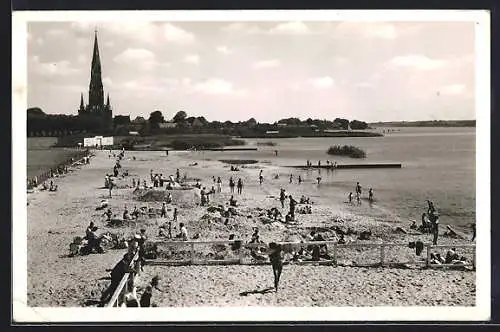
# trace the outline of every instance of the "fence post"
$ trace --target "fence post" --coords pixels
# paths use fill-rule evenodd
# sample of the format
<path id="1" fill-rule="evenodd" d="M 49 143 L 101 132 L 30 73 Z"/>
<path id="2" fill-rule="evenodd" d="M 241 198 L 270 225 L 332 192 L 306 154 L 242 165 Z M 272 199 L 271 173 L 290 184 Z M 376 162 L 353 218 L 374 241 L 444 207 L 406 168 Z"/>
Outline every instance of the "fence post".
<path id="1" fill-rule="evenodd" d="M 384 266 L 385 252 L 385 245 L 382 243 L 380 247 L 380 263 L 382 267 Z"/>
<path id="2" fill-rule="evenodd" d="M 194 264 L 195 258 L 194 242 L 192 243 L 191 244 L 191 264 Z"/>
<path id="3" fill-rule="evenodd" d="M 239 248 L 238 252 L 239 260 L 239 264 L 243 264 L 244 254 L 244 250 L 243 252 L 244 247 L 243 243 L 242 243 Z"/>
<path id="4" fill-rule="evenodd" d="M 429 267 L 430 263 L 431 246 L 432 245 L 428 244 L 426 246 L 426 267 Z"/>
<path id="5" fill-rule="evenodd" d="M 335 266 L 337 266 L 337 245 L 338 244 L 334 243 L 333 248 L 333 261 Z"/>

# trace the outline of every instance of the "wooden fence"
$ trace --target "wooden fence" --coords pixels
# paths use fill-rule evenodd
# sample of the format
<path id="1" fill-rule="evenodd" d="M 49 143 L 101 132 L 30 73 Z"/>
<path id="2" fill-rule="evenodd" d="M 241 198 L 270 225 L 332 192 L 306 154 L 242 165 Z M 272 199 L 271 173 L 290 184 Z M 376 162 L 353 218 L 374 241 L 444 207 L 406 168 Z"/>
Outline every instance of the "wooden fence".
<path id="1" fill-rule="evenodd" d="M 419 260 L 402 260 L 390 261 L 388 258 L 388 251 L 392 248 L 409 248 L 408 243 L 359 243 L 339 244 L 335 241 L 315 241 L 313 242 L 278 242 L 283 246 L 285 251 L 290 251 L 295 249 L 326 245 L 329 247 L 330 259 L 295 261 L 288 262 L 291 264 L 315 264 L 338 265 L 339 257 L 339 251 L 344 250 L 360 250 L 360 248 L 367 248 L 378 251 L 376 261 L 371 263 L 359 264 L 355 264 L 355 266 L 380 266 L 384 267 L 407 264 L 423 265 L 427 267 L 434 267 L 439 268 L 453 266 L 472 266 L 475 268 L 475 244 L 451 245 L 440 245 L 424 244 L 421 256 L 426 258 Z M 267 244 L 257 243 L 242 243 L 237 240 L 223 240 L 221 241 L 158 241 L 157 244 L 162 244 L 176 248 L 189 247 L 189 258 L 177 259 L 150 259 L 146 260 L 146 265 L 229 265 L 233 264 L 244 265 L 252 265 L 267 264 L 268 260 L 257 262 L 253 260 L 248 261 L 245 251 L 261 247 L 267 247 Z M 431 252 L 435 249 L 442 249 L 445 248 L 471 248 L 473 251 L 471 262 L 466 262 L 460 265 L 454 264 L 431 264 Z M 220 259 L 198 259 L 195 254 L 197 246 L 218 245 L 234 245 L 240 243 L 240 247 L 236 251 L 236 257 Z"/>
<path id="2" fill-rule="evenodd" d="M 139 271 L 139 267 L 138 252 L 137 252 L 132 260 L 129 265 L 130 268 L 135 268 L 136 273 L 125 273 L 107 305 L 107 307 L 120 307 L 124 301 L 125 294 L 129 291 L 128 286 L 128 280 L 131 278 L 136 278 Z"/>

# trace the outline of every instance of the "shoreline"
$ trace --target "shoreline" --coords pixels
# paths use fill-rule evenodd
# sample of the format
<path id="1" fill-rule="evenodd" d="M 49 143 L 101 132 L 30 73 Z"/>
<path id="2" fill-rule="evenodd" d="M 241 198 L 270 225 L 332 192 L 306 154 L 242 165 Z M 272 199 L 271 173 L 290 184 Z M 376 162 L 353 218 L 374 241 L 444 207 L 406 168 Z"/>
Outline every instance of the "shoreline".
<path id="1" fill-rule="evenodd" d="M 303 194 L 313 199 L 313 214 L 296 214 L 301 223 L 290 228 L 281 223 L 268 223 L 258 215 L 267 208 L 279 206 L 277 198 L 280 186 L 287 187 L 287 175 L 275 181 L 269 176 L 282 167 L 259 163 L 235 172 L 229 172 L 229 166 L 213 160 L 206 160 L 189 152 L 174 152 L 167 157 L 159 153 L 126 151 L 122 165 L 131 175 L 123 180 L 123 186 L 134 178 L 148 179 L 151 168 L 167 175 L 174 174 L 176 167 L 187 173 L 189 182 L 193 183 L 195 178 L 200 178 L 207 189 L 212 186 L 211 176 L 223 177 L 223 192 L 210 198 L 213 204 L 224 204 L 230 197 L 227 186 L 229 176 L 241 177 L 245 183 L 243 194 L 237 197 L 240 206 L 237 215 L 226 225 L 198 204 L 192 191 L 172 191 L 174 203 L 166 213 L 171 219 L 173 206 L 179 207 L 179 222 L 186 222 L 190 235 L 200 234 L 200 240 L 226 240 L 232 232 L 244 240 L 249 240 L 254 226 L 259 227 L 263 242 L 280 241 L 306 234 L 312 229 L 320 229 L 327 236 L 331 226 L 372 229 L 372 241 L 395 241 L 403 243 L 420 240 L 429 243 L 431 235 L 392 234 L 396 226 L 409 226 L 394 219 L 389 211 L 378 205 L 351 206 L 344 203 L 344 192 L 333 192 L 329 197 L 322 197 L 313 182 L 287 188 L 297 199 Z M 95 151 L 96 156 L 91 159 L 91 163 L 55 181 L 60 189 L 56 193 L 36 192 L 28 196 L 28 306 L 85 306 L 85 300 L 98 297 L 109 281 L 100 279 L 110 275 L 106 270 L 112 268 L 122 255 L 124 250 L 110 250 L 104 254 L 93 254 L 86 256 L 64 257 L 74 236 L 82 236 L 89 222 L 94 221 L 102 232 L 109 231 L 129 236 L 144 227 L 151 240 L 157 237 L 158 225 L 164 221 L 157 218 L 143 220 L 133 227 L 109 228 L 95 209 L 99 201 L 107 196 L 107 190 L 101 189 L 104 174 L 110 171 L 114 162 L 105 151 Z M 375 303 L 391 305 L 402 303 L 409 305 L 473 305 L 475 300 L 475 271 L 406 270 L 402 269 L 289 265 L 285 266 L 279 305 L 315 305 L 371 305 Z M 167 293 L 157 293 L 153 299 L 159 306 L 238 305 L 273 305 L 274 294 L 244 296 L 239 293 L 272 285 L 272 272 L 270 266 L 208 266 L 162 267 L 145 266 L 144 273 L 139 277 L 143 285 L 157 272 L 162 279 L 160 287 L 168 289 Z M 160 202 L 136 200 L 132 188 L 116 189 L 109 201 L 114 213 L 120 214 L 126 204 L 131 211 L 134 205 L 162 206 Z M 384 285 L 377 299 L 367 297 L 361 285 L 370 280 L 375 288 Z M 422 286 L 397 287 L 415 273 L 419 274 Z M 442 237 L 439 241 L 444 244 L 459 244 L 465 241 Z M 392 255 L 415 256 L 411 249 L 395 251 Z M 257 180 L 259 169 L 263 169 L 267 180 L 260 186 Z M 450 285 L 440 296 L 433 285 Z M 427 298 L 421 299 L 417 289 L 428 289 Z M 193 159 L 198 160 L 198 166 L 189 166 Z M 353 282 L 352 286 L 339 287 L 349 281 Z M 392 294 L 396 287 L 401 293 Z"/>

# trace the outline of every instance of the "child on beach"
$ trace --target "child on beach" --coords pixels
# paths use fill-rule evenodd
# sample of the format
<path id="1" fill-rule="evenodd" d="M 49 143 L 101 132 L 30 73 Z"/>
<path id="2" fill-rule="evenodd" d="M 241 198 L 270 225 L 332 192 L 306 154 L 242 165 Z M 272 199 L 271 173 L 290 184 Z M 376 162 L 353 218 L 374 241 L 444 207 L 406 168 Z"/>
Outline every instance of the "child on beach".
<path id="1" fill-rule="evenodd" d="M 351 191 L 348 196 L 349 203 L 352 203 L 352 198 L 353 194 Z"/>
<path id="2" fill-rule="evenodd" d="M 217 180 L 217 191 L 220 193 L 222 189 L 222 181 L 220 177 L 218 177 Z"/>
<path id="3" fill-rule="evenodd" d="M 369 188 L 369 195 L 368 200 L 371 202 L 373 202 L 373 189 L 371 188 Z"/>
<path id="4" fill-rule="evenodd" d="M 260 186 L 262 184 L 263 180 L 263 176 L 261 175 L 259 176 L 259 180 Z"/>
<path id="5" fill-rule="evenodd" d="M 289 181 L 290 184 L 292 184 L 293 178 L 293 174 L 290 174 Z"/>
<path id="6" fill-rule="evenodd" d="M 362 195 L 358 192 L 356 195 L 357 204 L 360 205 L 361 205 L 361 196 L 359 195 Z"/>
<path id="7" fill-rule="evenodd" d="M 268 254 L 273 270 L 275 291 L 278 292 L 278 287 L 280 278 L 282 271 L 283 266 L 282 255 L 282 249 L 280 245 L 276 243 L 273 242 L 269 244 L 269 248 L 270 250 Z"/>
<path id="8" fill-rule="evenodd" d="M 362 189 L 358 181 L 355 188 L 355 190 L 357 194 L 361 195 L 362 191 Z"/>
<path id="9" fill-rule="evenodd" d="M 318 176 L 317 179 L 317 184 L 319 185 L 322 178 Z"/>
<path id="10" fill-rule="evenodd" d="M 284 203 L 286 198 L 285 191 L 284 189 L 280 189 L 280 201 L 282 209 L 284 208 Z"/>
<path id="11" fill-rule="evenodd" d="M 173 221 L 176 222 L 177 222 L 178 212 L 177 208 L 174 208 L 173 217 Z"/>

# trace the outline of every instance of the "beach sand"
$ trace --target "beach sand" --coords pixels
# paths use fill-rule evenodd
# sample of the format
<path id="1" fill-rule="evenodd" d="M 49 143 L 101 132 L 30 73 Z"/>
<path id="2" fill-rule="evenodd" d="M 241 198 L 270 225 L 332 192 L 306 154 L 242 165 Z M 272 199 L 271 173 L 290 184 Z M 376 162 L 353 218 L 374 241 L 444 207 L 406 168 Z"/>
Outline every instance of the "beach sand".
<path id="1" fill-rule="evenodd" d="M 158 226 L 171 218 L 173 207 L 179 208 L 179 222 L 186 223 L 190 236 L 199 234 L 199 240 L 227 240 L 230 234 L 245 241 L 249 241 L 254 227 L 259 227 L 262 241 L 266 242 L 296 239 L 319 227 L 327 240 L 332 234 L 331 226 L 373 231 L 369 242 L 385 241 L 403 243 L 420 240 L 426 243 L 431 241 L 431 235 L 396 234 L 391 231 L 397 226 L 408 228 L 409 222 L 403 222 L 386 209 L 365 202 L 360 206 L 345 204 L 345 193 L 333 190 L 327 195 L 320 195 L 314 174 L 304 175 L 306 181 L 300 185 L 288 183 L 289 172 L 267 163 L 239 166 L 240 172 L 230 172 L 230 166 L 211 159 L 208 152 L 171 152 L 168 157 L 162 152 L 143 152 L 127 151 L 121 163 L 130 176 L 117 182 L 120 188 L 113 191 L 113 197 L 108 200 L 113 212 L 120 216 L 126 204 L 129 211 L 143 205 L 160 208 L 162 202 L 140 202 L 131 185 L 133 178 L 149 181 L 150 169 L 165 176 L 174 175 L 178 167 L 193 185 L 198 177 L 208 190 L 213 186 L 212 175 L 223 179 L 222 193 L 211 196 L 211 205 L 225 204 L 230 198 L 228 183 L 229 176 L 244 181 L 243 195 L 234 194 L 238 201 L 238 215 L 230 219 L 227 226 L 205 207 L 199 206 L 193 190 L 172 190 L 173 204 L 169 206 L 168 219 L 153 218 L 140 221 L 128 227 L 111 228 L 106 225 L 102 212 L 95 210 L 101 199 L 107 199 L 108 189 L 103 189 L 105 173 L 111 173 L 115 160 L 105 151 L 97 151 L 90 164 L 79 167 L 65 176 L 54 180 L 59 187 L 57 192 L 35 192 L 28 195 L 28 306 L 91 306 L 109 282 L 107 269 L 111 269 L 122 256 L 126 250 L 110 250 L 103 254 L 68 257 L 70 243 L 75 236 L 83 236 L 90 220 L 99 226 L 99 231 L 110 231 L 127 237 L 131 236 L 141 228 L 145 228 L 150 239 L 157 240 Z M 450 305 L 471 306 L 475 304 L 475 271 L 285 265 L 279 292 L 259 293 L 273 285 L 271 266 L 232 265 L 228 266 L 145 266 L 139 277 L 139 286 L 143 286 L 155 275 L 161 276 L 160 286 L 165 292 L 155 292 L 153 302 L 160 306 L 303 306 Z M 312 215 L 295 214 L 300 224 L 291 226 L 278 222 L 269 223 L 259 215 L 266 209 L 279 206 L 278 196 L 281 186 L 298 199 L 304 194 L 313 200 Z M 341 261 L 378 260 L 377 253 L 368 251 L 339 253 Z M 416 256 L 412 248 L 387 251 L 388 261 L 424 259 Z M 441 237 L 440 244 L 463 244 L 471 241 Z M 259 186 L 258 175 L 262 168 L 265 182 Z M 471 258 L 472 251 L 459 250 L 459 254 Z M 279 180 L 272 177 L 279 170 L 281 174 Z M 286 214 L 289 206 L 287 202 L 282 213 Z M 346 237 L 348 241 L 356 241 L 356 237 Z M 196 161 L 197 166 L 188 166 Z"/>

